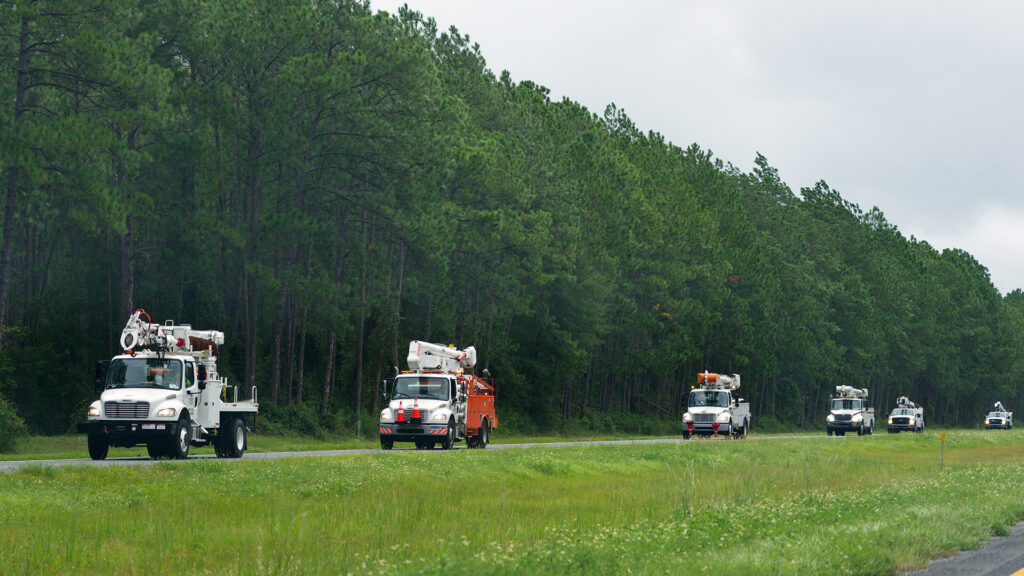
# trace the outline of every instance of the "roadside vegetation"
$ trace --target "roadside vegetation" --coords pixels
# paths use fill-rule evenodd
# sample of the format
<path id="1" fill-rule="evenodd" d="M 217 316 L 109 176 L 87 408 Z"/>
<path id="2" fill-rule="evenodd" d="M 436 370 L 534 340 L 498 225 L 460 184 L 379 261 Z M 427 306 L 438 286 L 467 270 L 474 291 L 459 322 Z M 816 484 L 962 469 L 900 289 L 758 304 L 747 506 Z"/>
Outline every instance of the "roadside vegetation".
<path id="1" fill-rule="evenodd" d="M 771 574 L 887 574 L 924 564 L 928 558 L 977 545 L 993 534 L 1005 534 L 1024 514 L 1024 437 L 1018 432 L 949 431 L 943 472 L 939 471 L 939 433 L 882 435 L 872 437 L 730 441 L 710 439 L 674 444 L 440 452 L 400 451 L 341 457 L 228 462 L 212 460 L 161 463 L 145 467 L 56 468 L 35 465 L 0 477 L 0 563 L 8 574 L 144 574 L 159 566 L 161 573 L 200 574 L 675 574 L 713 570 L 718 573 Z"/>

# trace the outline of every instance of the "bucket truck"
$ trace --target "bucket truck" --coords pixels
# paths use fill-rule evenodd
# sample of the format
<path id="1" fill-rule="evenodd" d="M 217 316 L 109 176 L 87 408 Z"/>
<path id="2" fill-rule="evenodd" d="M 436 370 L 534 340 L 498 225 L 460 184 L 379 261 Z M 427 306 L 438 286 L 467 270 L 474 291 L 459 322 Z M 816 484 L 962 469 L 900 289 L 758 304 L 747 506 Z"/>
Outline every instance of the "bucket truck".
<path id="1" fill-rule="evenodd" d="M 456 442 L 465 440 L 469 448 L 486 448 L 492 430 L 498 426 L 494 406 L 494 389 L 488 382 L 472 373 L 476 363 L 476 351 L 472 346 L 462 350 L 449 346 L 413 340 L 410 344 L 407 360 L 410 370 L 397 375 L 390 384 L 390 395 L 385 385 L 385 400 L 388 404 L 381 412 L 379 420 L 380 445 L 385 450 L 391 450 L 396 442 L 413 442 L 417 449 L 432 449 L 437 445 L 446 450 L 451 449 Z M 489 373 L 484 369 L 483 376 L 488 377 Z"/>
<path id="2" fill-rule="evenodd" d="M 750 426 L 750 405 L 734 395 L 740 386 L 740 376 L 737 374 L 729 375 L 705 372 L 698 374 L 698 387 L 693 387 L 685 398 L 687 410 L 683 415 L 683 435 L 687 440 L 693 435 L 707 435 L 730 434 L 736 437 L 745 436 Z"/>
<path id="3" fill-rule="evenodd" d="M 844 436 L 846 432 L 855 431 L 860 435 L 873 433 L 874 408 L 865 406 L 868 396 L 868 390 L 843 385 L 835 387 L 835 394 L 830 400 L 830 411 L 827 417 L 827 432 L 829 436 L 833 435 Z"/>

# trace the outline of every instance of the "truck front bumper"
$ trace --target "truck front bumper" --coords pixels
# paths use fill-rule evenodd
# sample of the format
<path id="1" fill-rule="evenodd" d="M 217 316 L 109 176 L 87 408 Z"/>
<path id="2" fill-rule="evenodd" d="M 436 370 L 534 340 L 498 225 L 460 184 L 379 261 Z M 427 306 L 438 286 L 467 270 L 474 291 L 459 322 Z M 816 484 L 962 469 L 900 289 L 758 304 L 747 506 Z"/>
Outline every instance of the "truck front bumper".
<path id="1" fill-rule="evenodd" d="M 448 423 L 437 424 L 393 423 L 379 423 L 379 433 L 382 440 L 389 440 L 397 442 L 432 441 L 440 441 L 445 437 L 448 431 Z"/>
<path id="2" fill-rule="evenodd" d="M 862 423 L 860 422 L 855 423 L 849 422 L 836 422 L 827 424 L 828 430 L 834 432 L 851 432 L 860 431 Z"/>
<path id="3" fill-rule="evenodd" d="M 100 434 L 106 436 L 112 446 L 130 447 L 139 444 L 145 443 L 154 438 L 162 439 L 172 434 L 175 427 L 175 421 L 122 421 L 96 420 L 77 424 L 77 432 L 87 434 Z"/>
<path id="4" fill-rule="evenodd" d="M 694 423 L 691 431 L 686 422 L 684 426 L 683 428 L 684 434 L 689 432 L 695 435 L 709 436 L 716 434 L 712 423 Z M 721 435 L 730 434 L 732 431 L 732 425 L 730 421 L 726 423 L 719 423 L 717 434 Z"/>

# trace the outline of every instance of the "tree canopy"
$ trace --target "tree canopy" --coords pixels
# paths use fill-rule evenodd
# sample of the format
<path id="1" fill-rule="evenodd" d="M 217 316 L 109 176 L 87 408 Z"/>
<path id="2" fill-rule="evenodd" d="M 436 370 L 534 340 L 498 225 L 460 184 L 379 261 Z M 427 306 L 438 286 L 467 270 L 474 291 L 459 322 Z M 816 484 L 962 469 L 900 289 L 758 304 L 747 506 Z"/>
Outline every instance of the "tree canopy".
<path id="1" fill-rule="evenodd" d="M 961 250 L 941 250 L 904 235 L 877 208 L 865 212 L 822 181 L 794 192 L 762 155 L 746 173 L 698 146 L 678 147 L 656 132 L 644 133 L 614 104 L 598 115 L 570 100 L 553 101 L 545 87 L 493 73 L 471 38 L 408 9 L 385 15 L 356 0 L 152 0 L 27 0 L 0 9 L 0 139 L 0 223 L 0 389 L 35 432 L 66 432 L 92 397 L 92 363 L 115 353 L 121 327 L 133 309 L 227 333 L 222 371 L 238 382 L 259 387 L 264 402 L 372 414 L 378 407 L 380 381 L 392 374 L 411 338 L 475 347 L 497 383 L 501 411 L 512 421 L 548 427 L 618 415 L 677 419 L 681 395 L 701 370 L 741 373 L 755 417 L 804 426 L 822 426 L 827 395 L 839 383 L 869 388 L 879 411 L 903 394 L 926 406 L 934 423 L 974 425 L 991 402 L 1019 403 L 1024 343 L 1024 292 L 998 293 L 983 265 Z"/>

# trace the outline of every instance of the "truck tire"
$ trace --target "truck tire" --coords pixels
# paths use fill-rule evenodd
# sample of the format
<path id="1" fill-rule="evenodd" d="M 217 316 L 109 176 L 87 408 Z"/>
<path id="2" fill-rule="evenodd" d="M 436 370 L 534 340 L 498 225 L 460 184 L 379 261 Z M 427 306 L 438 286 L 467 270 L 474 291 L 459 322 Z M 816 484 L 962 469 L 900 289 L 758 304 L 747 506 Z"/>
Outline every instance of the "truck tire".
<path id="1" fill-rule="evenodd" d="M 485 418 L 482 422 L 481 430 L 477 440 L 477 444 L 480 449 L 486 448 L 489 442 L 489 424 Z"/>
<path id="2" fill-rule="evenodd" d="M 394 445 L 394 440 L 381 438 L 380 440 L 381 448 L 384 450 L 391 450 Z"/>
<path id="3" fill-rule="evenodd" d="M 833 436 L 834 432 L 830 427 L 828 430 L 827 428 L 827 435 L 829 436 Z"/>
<path id="4" fill-rule="evenodd" d="M 175 425 L 172 436 L 169 440 L 169 456 L 175 459 L 187 459 L 191 440 L 191 426 L 183 419 L 179 419 Z"/>
<path id="5" fill-rule="evenodd" d="M 215 450 L 218 457 L 225 458 L 240 458 L 244 453 L 246 446 L 246 431 L 244 423 L 241 418 L 229 418 L 222 427 L 215 442 Z"/>
<path id="6" fill-rule="evenodd" d="M 150 458 L 155 460 L 166 457 L 169 455 L 167 448 L 166 442 L 158 441 L 152 441 L 147 444 L 147 452 Z"/>
<path id="7" fill-rule="evenodd" d="M 455 439 L 455 429 L 453 421 L 449 421 L 446 434 L 444 438 L 441 442 L 441 446 L 442 450 L 451 450 L 453 447 Z"/>
<path id="8" fill-rule="evenodd" d="M 107 457 L 109 449 L 109 444 L 106 437 L 102 434 L 96 433 L 90 433 L 88 436 L 88 449 L 91 460 L 103 460 Z"/>

